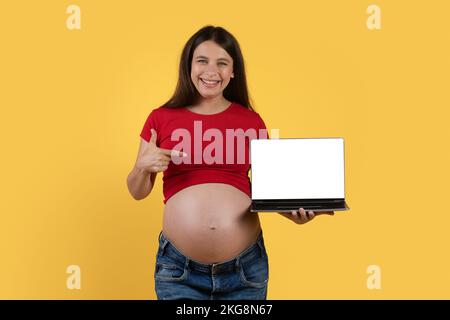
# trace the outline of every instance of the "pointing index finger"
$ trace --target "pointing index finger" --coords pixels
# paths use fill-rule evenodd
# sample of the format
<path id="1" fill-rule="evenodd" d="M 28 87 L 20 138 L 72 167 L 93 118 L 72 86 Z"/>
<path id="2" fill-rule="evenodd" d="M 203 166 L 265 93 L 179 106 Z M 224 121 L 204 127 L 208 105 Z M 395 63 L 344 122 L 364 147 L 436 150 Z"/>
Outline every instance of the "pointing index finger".
<path id="1" fill-rule="evenodd" d="M 172 149 L 172 150 L 160 148 L 161 150 L 165 155 L 179 157 L 187 157 L 187 153 L 178 150 Z"/>

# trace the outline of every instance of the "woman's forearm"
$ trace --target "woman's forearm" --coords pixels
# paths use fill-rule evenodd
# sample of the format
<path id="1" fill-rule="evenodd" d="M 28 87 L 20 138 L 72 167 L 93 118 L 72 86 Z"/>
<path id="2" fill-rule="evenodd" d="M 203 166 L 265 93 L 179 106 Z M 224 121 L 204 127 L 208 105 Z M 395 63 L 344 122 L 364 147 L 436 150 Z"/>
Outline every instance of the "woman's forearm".
<path id="1" fill-rule="evenodd" d="M 127 183 L 128 189 L 130 193 L 134 199 L 139 200 L 146 198 L 151 191 L 153 187 L 154 181 L 156 174 L 134 167 L 132 171 L 129 174 L 127 178 Z"/>

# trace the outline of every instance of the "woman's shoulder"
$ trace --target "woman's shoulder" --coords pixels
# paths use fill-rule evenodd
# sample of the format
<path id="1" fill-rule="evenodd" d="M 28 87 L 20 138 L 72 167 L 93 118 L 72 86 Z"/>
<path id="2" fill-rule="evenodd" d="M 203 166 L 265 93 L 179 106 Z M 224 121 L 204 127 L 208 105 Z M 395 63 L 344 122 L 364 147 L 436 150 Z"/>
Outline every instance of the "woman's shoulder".
<path id="1" fill-rule="evenodd" d="M 236 109 L 240 117 L 244 117 L 247 119 L 255 121 L 257 123 L 264 123 L 264 121 L 259 112 L 250 109 L 236 102 L 235 101 Z"/>
<path id="2" fill-rule="evenodd" d="M 266 127 L 265 121 L 263 119 L 260 115 L 259 113 L 254 110 L 252 110 L 238 103 L 235 103 L 235 107 L 236 113 L 235 113 L 240 120 L 238 121 L 244 121 L 249 125 L 247 126 L 256 128 L 260 129 L 265 129 Z"/>
<path id="3" fill-rule="evenodd" d="M 248 108 L 237 102 L 233 102 L 233 103 L 236 107 L 237 112 L 239 112 L 243 114 L 248 115 L 248 116 L 257 118 L 260 117 L 259 113 L 254 110 L 252 110 Z"/>
<path id="4" fill-rule="evenodd" d="M 165 105 L 161 105 L 154 108 L 150 111 L 150 115 L 157 117 L 160 117 L 169 116 L 173 114 L 182 112 L 184 108 L 180 107 L 169 107 Z"/>

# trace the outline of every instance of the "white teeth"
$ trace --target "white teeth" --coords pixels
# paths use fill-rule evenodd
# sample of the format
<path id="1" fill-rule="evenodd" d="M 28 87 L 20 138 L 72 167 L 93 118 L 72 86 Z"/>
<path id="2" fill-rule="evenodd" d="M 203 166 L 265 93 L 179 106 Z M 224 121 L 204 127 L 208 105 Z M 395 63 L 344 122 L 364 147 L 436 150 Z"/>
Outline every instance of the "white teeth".
<path id="1" fill-rule="evenodd" d="M 202 81 L 208 84 L 215 84 L 221 81 L 215 81 L 205 80 L 201 78 Z"/>

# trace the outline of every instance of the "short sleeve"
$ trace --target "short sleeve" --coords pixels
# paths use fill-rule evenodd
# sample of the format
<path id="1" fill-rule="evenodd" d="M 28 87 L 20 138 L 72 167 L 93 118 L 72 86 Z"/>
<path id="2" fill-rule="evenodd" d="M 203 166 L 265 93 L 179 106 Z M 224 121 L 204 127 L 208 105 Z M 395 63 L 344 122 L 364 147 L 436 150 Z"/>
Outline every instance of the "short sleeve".
<path id="1" fill-rule="evenodd" d="M 151 129 L 155 129 L 153 130 L 158 131 L 157 129 L 156 110 L 156 109 L 150 113 L 145 122 L 141 131 L 140 136 L 141 137 L 146 141 L 149 142 L 151 137 Z"/>
<path id="2" fill-rule="evenodd" d="M 269 137 L 268 131 L 266 125 L 264 121 L 258 113 L 257 116 L 257 123 L 258 139 L 268 139 Z"/>

